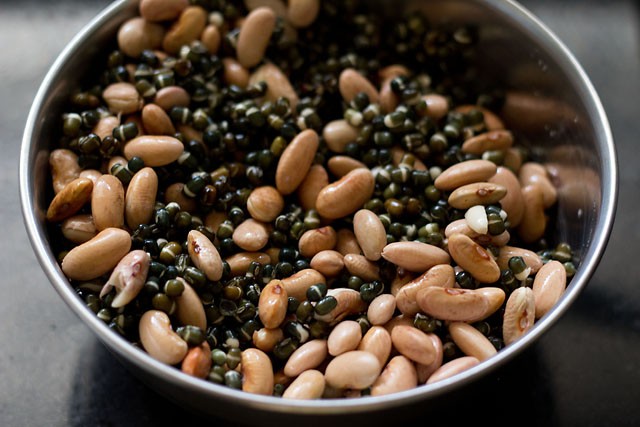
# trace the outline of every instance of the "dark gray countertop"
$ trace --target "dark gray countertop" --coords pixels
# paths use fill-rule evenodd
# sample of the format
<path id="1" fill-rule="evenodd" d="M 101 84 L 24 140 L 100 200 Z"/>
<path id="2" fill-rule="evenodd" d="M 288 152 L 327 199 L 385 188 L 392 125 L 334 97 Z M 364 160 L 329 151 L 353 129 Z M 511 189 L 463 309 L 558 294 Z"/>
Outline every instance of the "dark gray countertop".
<path id="1" fill-rule="evenodd" d="M 636 145 L 640 133 L 638 100 L 640 96 L 640 17 L 634 1 L 579 1 L 528 0 L 522 2 L 536 14 L 567 44 L 588 73 L 607 111 L 617 146 L 620 168 L 620 191 L 617 219 L 607 251 L 592 281 L 567 314 L 531 348 L 491 376 L 472 385 L 442 410 L 442 422 L 484 419 L 488 422 L 508 421 L 514 425 L 615 426 L 640 425 L 640 264 L 637 260 L 640 229 L 638 222 L 640 175 L 640 152 Z M 204 422 L 153 392 L 123 368 L 59 298 L 40 269 L 26 237 L 19 208 L 18 165 L 20 142 L 27 113 L 42 77 L 67 41 L 109 1 L 103 0 L 3 1 L 0 7 L 0 159 L 0 215 L 3 220 L 0 263 L 2 286 L 0 301 L 0 426 L 139 426 Z M 207 424 L 230 425 L 224 421 L 208 419 Z M 415 423 L 426 424 L 427 420 L 417 418 Z"/>

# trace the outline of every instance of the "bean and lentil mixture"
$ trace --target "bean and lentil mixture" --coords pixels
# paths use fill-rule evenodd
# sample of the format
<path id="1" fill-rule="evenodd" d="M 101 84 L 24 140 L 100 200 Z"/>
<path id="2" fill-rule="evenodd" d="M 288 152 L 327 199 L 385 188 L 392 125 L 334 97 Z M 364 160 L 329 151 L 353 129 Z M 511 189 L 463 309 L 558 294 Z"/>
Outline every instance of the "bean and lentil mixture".
<path id="1" fill-rule="evenodd" d="M 473 65 L 478 34 L 471 27 L 437 28 L 418 12 L 398 17 L 368 11 L 366 2 L 329 0 L 141 0 L 138 16 L 123 22 L 101 73 L 87 87 L 72 95 L 61 123 L 60 145 L 49 154 L 54 196 L 47 213 L 62 269 L 88 307 L 114 331 L 159 360 L 208 381 L 249 392 L 298 399 L 331 398 L 387 394 L 439 381 L 480 363 L 523 335 L 557 302 L 575 270 L 568 244 L 550 245 L 556 192 L 545 166 L 532 160 L 500 119 L 501 89 L 480 84 Z"/>

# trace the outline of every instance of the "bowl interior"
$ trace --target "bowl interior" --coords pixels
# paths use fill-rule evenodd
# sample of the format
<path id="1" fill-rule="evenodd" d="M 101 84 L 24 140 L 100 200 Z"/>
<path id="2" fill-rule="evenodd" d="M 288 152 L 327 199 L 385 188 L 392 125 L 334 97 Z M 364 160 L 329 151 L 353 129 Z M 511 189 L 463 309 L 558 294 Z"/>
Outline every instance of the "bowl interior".
<path id="1" fill-rule="evenodd" d="M 339 401 L 285 402 L 280 399 L 246 394 L 189 377 L 156 361 L 107 328 L 78 298 L 59 268 L 48 236 L 44 217 L 49 179 L 48 154 L 56 142 L 61 111 L 69 93 L 81 86 L 76 77 L 89 73 L 92 58 L 104 57 L 121 22 L 136 13 L 137 2 L 120 0 L 104 10 L 64 50 L 47 75 L 34 101 L 25 129 L 20 164 L 20 188 L 25 224 L 38 259 L 53 285 L 64 300 L 120 360 L 155 389 L 186 406 L 207 413 L 220 415 L 220 407 L 245 419 L 256 419 L 257 414 L 269 413 L 274 424 L 279 420 L 278 415 L 345 414 L 363 414 L 421 402 L 454 390 L 497 368 L 533 342 L 563 314 L 587 283 L 603 253 L 612 225 L 616 202 L 617 166 L 613 143 L 607 120 L 594 89 L 579 65 L 559 40 L 531 15 L 514 2 L 498 0 L 472 2 L 457 0 L 405 1 L 400 9 L 394 2 L 393 10 L 409 10 L 427 14 L 432 25 L 470 24 L 477 28 L 480 41 L 477 58 L 480 66 L 478 78 L 491 83 L 500 82 L 508 95 L 501 114 L 519 142 L 529 147 L 536 157 L 550 168 L 559 193 L 557 234 L 559 240 L 567 241 L 576 250 L 578 271 L 560 302 L 525 337 L 482 364 L 450 380 L 389 396 Z M 385 8 L 385 2 L 372 2 L 371 7 Z"/>

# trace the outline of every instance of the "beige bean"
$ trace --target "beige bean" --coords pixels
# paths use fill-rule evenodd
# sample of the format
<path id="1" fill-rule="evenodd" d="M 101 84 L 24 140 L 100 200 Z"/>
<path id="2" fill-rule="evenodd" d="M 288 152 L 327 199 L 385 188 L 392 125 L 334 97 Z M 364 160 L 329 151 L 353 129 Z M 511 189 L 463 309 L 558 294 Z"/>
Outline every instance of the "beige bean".
<path id="1" fill-rule="evenodd" d="M 505 126 L 502 120 L 494 113 L 490 110 L 480 106 L 476 105 L 461 105 L 455 108 L 455 112 L 467 113 L 472 110 L 478 110 L 482 112 L 484 117 L 485 125 L 488 131 L 505 129 Z"/>
<path id="2" fill-rule="evenodd" d="M 364 203 L 371 198 L 375 185 L 375 181 L 372 173 L 367 169 L 355 169 L 337 181 L 323 188 L 318 195 L 316 202 L 316 209 L 321 216 L 330 219 L 336 219 L 341 218 L 350 214 L 361 208 Z"/>
<path id="3" fill-rule="evenodd" d="M 182 372 L 195 377 L 205 379 L 208 375 L 212 366 L 211 351 L 208 343 L 206 341 L 196 347 L 190 348 L 182 362 L 181 367 Z"/>
<path id="4" fill-rule="evenodd" d="M 561 297 L 566 287 L 566 271 L 563 265 L 558 261 L 552 260 L 542 266 L 535 276 L 532 289 L 535 300 L 535 317 L 537 319 L 545 315 L 558 301 Z"/>
<path id="5" fill-rule="evenodd" d="M 207 49 L 210 54 L 214 55 L 218 53 L 219 48 L 221 44 L 222 38 L 220 31 L 216 25 L 208 24 L 204 29 L 201 35 L 200 39 L 202 43 Z"/>
<path id="6" fill-rule="evenodd" d="M 86 178 L 77 178 L 70 182 L 54 197 L 49 206 L 46 215 L 46 219 L 51 222 L 58 222 L 70 217 L 76 213 L 91 199 L 91 195 L 93 191 L 93 182 Z"/>
<path id="7" fill-rule="evenodd" d="M 301 254 L 306 257 L 311 258 L 318 253 L 325 250 L 332 250 L 335 246 L 337 239 L 336 231 L 330 226 L 326 226 L 320 228 L 309 230 L 303 233 L 299 240 L 298 248 Z"/>
<path id="8" fill-rule="evenodd" d="M 322 274 L 313 269 L 304 269 L 286 278 L 282 279 L 282 283 L 287 292 L 288 296 L 293 297 L 301 301 L 306 301 L 306 293 L 308 288 L 315 284 L 321 283 L 326 285 L 326 280 Z"/>
<path id="9" fill-rule="evenodd" d="M 80 174 L 82 170 L 78 164 L 78 156 L 73 151 L 66 149 L 56 149 L 51 152 L 49 156 L 49 164 L 52 176 L 52 178 L 54 193 L 57 194 L 64 189 L 67 184 L 80 177 Z"/>
<path id="10" fill-rule="evenodd" d="M 424 384 L 432 374 L 442 366 L 443 360 L 443 347 L 442 342 L 437 335 L 432 333 L 428 335 L 431 339 L 436 350 L 435 361 L 428 365 L 416 364 L 416 368 L 418 379 L 418 384 Z"/>
<path id="11" fill-rule="evenodd" d="M 282 396 L 283 399 L 301 399 L 308 400 L 321 398 L 325 390 L 325 382 L 324 375 L 320 372 L 316 370 L 309 370 L 302 373 L 287 387 Z"/>
<path id="12" fill-rule="evenodd" d="M 324 315 L 314 314 L 316 319 L 333 325 L 334 324 L 340 322 L 345 316 L 361 313 L 366 309 L 366 305 L 360 296 L 359 292 L 346 288 L 337 288 L 327 290 L 327 295 L 332 296 L 337 300 L 337 306 L 331 311 Z"/>
<path id="13" fill-rule="evenodd" d="M 207 214 L 204 220 L 205 226 L 210 229 L 216 234 L 221 223 L 228 219 L 226 212 L 218 211 L 214 210 Z"/>
<path id="14" fill-rule="evenodd" d="M 510 148 L 514 141 L 512 133 L 506 130 L 493 130 L 470 138 L 465 140 L 461 148 L 462 152 L 470 154 L 482 155 L 485 151 L 496 150 L 504 150 Z"/>
<path id="15" fill-rule="evenodd" d="M 534 184 L 539 186 L 543 194 L 544 208 L 548 208 L 554 205 L 557 200 L 557 190 L 550 180 L 547 170 L 542 164 L 535 162 L 525 162 L 518 171 L 518 176 L 521 186 L 524 187 Z"/>
<path id="16" fill-rule="evenodd" d="M 102 96 L 107 104 L 110 111 L 115 114 L 130 114 L 141 110 L 144 102 L 133 84 L 125 82 L 120 82 L 116 83 L 112 83 L 104 89 Z"/>
<path id="17" fill-rule="evenodd" d="M 113 134 L 113 129 L 120 124 L 120 120 L 118 117 L 109 115 L 101 118 L 95 126 L 93 127 L 92 132 L 97 135 L 102 139 Z"/>
<path id="18" fill-rule="evenodd" d="M 111 304 L 112 308 L 119 308 L 123 307 L 134 299 L 140 292 L 145 284 L 151 259 L 149 255 L 144 251 L 140 250 L 134 250 L 123 257 L 118 263 L 100 293 L 101 298 L 105 297 L 114 287 L 116 291 L 116 295 Z"/>
<path id="19" fill-rule="evenodd" d="M 497 203 L 506 195 L 507 189 L 500 185 L 492 183 L 482 182 L 476 182 L 478 183 L 467 184 L 457 188 L 449 195 L 448 202 L 451 206 L 457 209 L 467 209 L 476 205 L 488 205 Z"/>
<path id="20" fill-rule="evenodd" d="M 67 218 L 61 225 L 61 230 L 64 237 L 70 241 L 77 244 L 81 244 L 96 236 L 98 232 L 90 214 L 80 214 Z"/>
<path id="21" fill-rule="evenodd" d="M 170 365 L 174 365 L 182 361 L 185 357 L 188 351 L 187 343 L 178 336 L 172 329 L 169 317 L 166 313 L 156 310 L 149 310 L 142 315 L 139 324 L 139 330 L 140 340 L 143 348 L 150 356 L 159 361 Z"/>
<path id="22" fill-rule="evenodd" d="M 284 320 L 287 312 L 288 298 L 288 294 L 283 284 L 280 280 L 274 279 L 267 284 L 262 291 L 259 298 L 258 309 L 258 314 L 263 325 L 268 328 L 276 328 L 280 326 Z"/>
<path id="23" fill-rule="evenodd" d="M 324 126 L 322 133 L 324 139 L 329 149 L 336 153 L 343 153 L 347 144 L 355 141 L 359 134 L 358 129 L 354 127 L 345 120 L 341 119 L 339 120 L 335 120 L 328 123 Z"/>
<path id="24" fill-rule="evenodd" d="M 98 179 L 102 176 L 102 172 L 99 171 L 94 169 L 88 169 L 81 171 L 79 177 L 84 178 L 90 179 L 93 183 L 95 187 L 95 185 Z"/>
<path id="25" fill-rule="evenodd" d="M 452 322 L 448 327 L 449 332 L 454 342 L 465 355 L 474 357 L 481 361 L 485 360 L 497 353 L 496 349 L 490 341 L 478 330 L 469 324 L 462 322 Z"/>
<path id="26" fill-rule="evenodd" d="M 426 94 L 421 97 L 418 111 L 421 116 L 425 117 L 429 117 L 435 120 L 440 120 L 448 114 L 450 106 L 449 107 L 449 102 L 446 97 L 436 94 Z"/>
<path id="27" fill-rule="evenodd" d="M 297 191 L 298 198 L 301 206 L 305 211 L 316 209 L 316 199 L 321 190 L 329 184 L 329 180 L 328 173 L 322 165 L 312 165 L 307 174 L 298 188 Z"/>
<path id="28" fill-rule="evenodd" d="M 355 169 L 362 168 L 368 168 L 364 163 L 349 156 L 338 155 L 330 158 L 327 163 L 327 166 L 330 172 L 335 176 L 339 178 L 343 177 L 348 173 Z"/>
<path id="29" fill-rule="evenodd" d="M 353 254 L 360 255 L 362 252 L 355 235 L 350 229 L 344 228 L 337 231 L 337 240 L 335 249 L 339 252 L 344 256 L 349 254 Z"/>
<path id="30" fill-rule="evenodd" d="M 253 189 L 247 200 L 247 209 L 254 220 L 265 222 L 271 222 L 278 216 L 284 207 L 284 200 L 282 196 L 275 187 L 269 186 L 264 186 Z"/>
<path id="31" fill-rule="evenodd" d="M 168 86 L 158 90 L 154 98 L 154 103 L 158 105 L 166 111 L 168 111 L 177 106 L 182 107 L 188 107 L 190 103 L 190 95 L 185 89 L 179 86 Z"/>
<path id="32" fill-rule="evenodd" d="M 320 0 L 289 0 L 288 2 L 287 19 L 294 27 L 301 28 L 307 27 L 314 22 L 319 12 L 320 6 Z"/>
<path id="33" fill-rule="evenodd" d="M 131 246 L 131 237 L 128 232 L 115 228 L 109 228 L 102 231 L 90 240 L 80 245 L 73 248 L 64 258 L 62 262 L 62 269 L 66 276 L 73 280 L 89 280 L 100 276 L 112 270 L 122 258 L 128 253 Z"/>
<path id="34" fill-rule="evenodd" d="M 463 269 L 470 273 L 476 280 L 482 283 L 493 283 L 500 279 L 500 268 L 488 250 L 478 244 L 469 237 L 463 234 L 454 234 L 448 238 L 448 246 L 449 252 L 454 261 Z"/>
<path id="35" fill-rule="evenodd" d="M 175 298 L 176 307 L 175 316 L 182 325 L 191 325 L 196 326 L 205 332 L 207 328 L 207 320 L 203 304 L 197 293 L 185 280 L 180 277 L 176 279 L 183 283 L 184 289 L 181 295 Z"/>
<path id="36" fill-rule="evenodd" d="M 501 207 L 507 214 L 507 218 L 512 228 L 518 227 L 522 219 L 525 207 L 524 200 L 522 196 L 521 187 L 517 177 L 512 171 L 505 167 L 500 166 L 493 177 L 489 178 L 489 182 L 500 185 L 507 189 L 507 193 L 500 201 Z"/>
<path id="37" fill-rule="evenodd" d="M 339 77 L 339 90 L 345 102 L 349 104 L 358 93 L 363 92 L 367 94 L 371 103 L 377 103 L 379 99 L 378 91 L 368 79 L 353 68 L 347 68 L 342 71 Z"/>
<path id="38" fill-rule="evenodd" d="M 362 339 L 362 330 L 360 326 L 356 321 L 350 320 L 343 320 L 335 326 L 329 335 L 327 342 L 328 353 L 333 356 L 337 356 L 348 351 L 356 350 Z"/>
<path id="39" fill-rule="evenodd" d="M 371 395 L 376 396 L 385 395 L 415 388 L 418 384 L 418 379 L 416 369 L 412 361 L 402 355 L 398 355 L 391 359 L 371 388 Z"/>
<path id="40" fill-rule="evenodd" d="M 249 267 L 252 262 L 257 262 L 262 265 L 270 264 L 271 260 L 269 255 L 263 252 L 239 252 L 225 259 L 225 260 L 229 265 L 232 275 L 243 275 L 247 272 Z"/>
<path id="41" fill-rule="evenodd" d="M 243 351 L 241 357 L 241 367 L 243 378 L 242 390 L 246 392 L 271 396 L 273 394 L 274 380 L 273 368 L 270 359 L 265 353 L 260 350 L 252 348 L 248 348 Z"/>
<path id="42" fill-rule="evenodd" d="M 453 268 L 448 264 L 440 264 L 431 268 L 421 275 L 403 286 L 398 292 L 396 299 L 397 307 L 401 312 L 407 316 L 413 316 L 420 311 L 416 298 L 419 291 L 430 286 L 435 286 L 445 288 L 452 288 L 455 283 L 455 273 Z"/>
<path id="43" fill-rule="evenodd" d="M 135 173 L 127 188 L 125 198 L 125 210 L 126 222 L 130 229 L 135 230 L 142 224 L 146 224 L 150 222 L 154 214 L 158 185 L 158 179 L 157 175 L 151 167 L 146 167 Z"/>
<path id="44" fill-rule="evenodd" d="M 344 268 L 343 255 L 334 250 L 323 250 L 314 255 L 310 262 L 311 268 L 316 270 L 326 277 L 334 277 L 339 275 Z"/>
<path id="45" fill-rule="evenodd" d="M 416 278 L 415 274 L 404 269 L 396 269 L 396 274 L 394 278 L 391 283 L 390 290 L 391 294 L 397 297 L 401 288 Z"/>
<path id="46" fill-rule="evenodd" d="M 444 364 L 431 375 L 425 384 L 430 384 L 447 379 L 471 368 L 479 364 L 480 362 L 477 358 L 469 356 L 459 357 Z"/>
<path id="47" fill-rule="evenodd" d="M 112 175 L 104 174 L 98 180 L 93 190 L 91 200 L 91 207 L 94 224 L 99 231 L 103 230 L 110 227 L 121 228 L 124 226 L 125 194 L 122 183 L 119 179 Z"/>
<path id="48" fill-rule="evenodd" d="M 476 160 L 469 160 L 458 163 L 446 169 L 435 179 L 434 184 L 437 189 L 445 191 L 450 191 L 467 184 L 486 181 L 495 175 L 497 171 L 497 167 L 492 161 L 478 159 Z"/>
<path id="49" fill-rule="evenodd" d="M 241 88 L 246 88 L 249 82 L 249 71 L 233 58 L 229 58 L 222 59 L 223 67 L 223 78 L 224 82 L 228 85 L 235 85 Z"/>
<path id="50" fill-rule="evenodd" d="M 477 290 L 453 288 L 428 287 L 418 292 L 416 298 L 419 306 L 424 313 L 441 320 L 470 322 L 484 319 L 493 313 L 488 298 Z"/>
<path id="51" fill-rule="evenodd" d="M 392 318 L 396 308 L 396 298 L 390 294 L 382 294 L 373 299 L 370 304 L 367 311 L 367 317 L 372 325 L 384 325 Z"/>
<path id="52" fill-rule="evenodd" d="M 324 361 L 328 354 L 327 345 L 327 340 L 319 339 L 315 339 L 307 342 L 302 345 L 292 353 L 284 367 L 284 374 L 291 377 L 295 377 L 299 375 L 303 372 L 317 367 Z"/>
<path id="53" fill-rule="evenodd" d="M 404 269 L 420 273 L 423 272 L 436 265 L 449 263 L 451 259 L 448 253 L 442 249 L 436 246 L 416 241 L 408 241 L 406 242 L 395 242 L 386 245 L 381 254 L 384 259 Z"/>
<path id="54" fill-rule="evenodd" d="M 502 329 L 504 343 L 508 345 L 515 341 L 533 327 L 535 319 L 535 298 L 532 289 L 527 287 L 520 287 L 512 292 L 507 301 L 503 317 L 503 324 Z"/>
<path id="55" fill-rule="evenodd" d="M 391 335 L 392 343 L 396 350 L 406 357 L 420 364 L 428 365 L 434 362 L 436 354 L 436 350 L 429 335 L 412 326 L 399 325 L 392 330 Z"/>
<path id="56" fill-rule="evenodd" d="M 242 249 L 248 251 L 253 252 L 258 251 L 264 247 L 268 242 L 269 238 L 269 231 L 265 223 L 260 222 L 250 218 L 242 222 L 234 229 L 232 237 L 235 244 Z"/>
<path id="57" fill-rule="evenodd" d="M 537 184 L 531 184 L 522 188 L 522 196 L 525 208 L 523 213 L 522 220 L 517 229 L 518 235 L 524 243 L 532 243 L 543 237 L 546 227 L 547 220 L 544 208 L 544 197 L 541 187 Z"/>
<path id="58" fill-rule="evenodd" d="M 223 271 L 223 267 L 221 258 L 215 246 L 206 235 L 196 230 L 190 230 L 187 236 L 187 247 L 190 258 L 194 265 L 202 271 L 209 280 L 214 281 L 218 281 L 222 277 Z"/>
<path id="59" fill-rule="evenodd" d="M 380 108 L 383 113 L 389 113 L 395 111 L 400 101 L 400 97 L 392 90 L 391 86 L 391 82 L 394 78 L 388 78 L 383 80 L 380 86 L 379 97 L 379 102 Z"/>
<path id="60" fill-rule="evenodd" d="M 385 365 L 391 353 L 392 347 L 392 343 L 391 332 L 381 326 L 372 326 L 364 335 L 358 346 L 358 350 L 367 352 L 373 354 L 376 358 L 381 366 Z"/>
<path id="61" fill-rule="evenodd" d="M 207 23 L 208 14 L 204 8 L 197 6 L 188 6 L 182 10 L 179 17 L 171 26 L 164 37 L 162 43 L 163 50 L 172 55 L 176 55 L 183 45 L 188 44 L 195 40 L 199 39 Z"/>
<path id="62" fill-rule="evenodd" d="M 513 172 L 513 173 L 517 174 L 524 161 L 524 156 L 523 151 L 519 148 L 515 147 L 511 147 L 511 148 L 504 150 L 504 155 L 503 166 L 507 168 Z"/>
<path id="63" fill-rule="evenodd" d="M 146 133 L 153 135 L 168 135 L 170 136 L 175 134 L 176 130 L 169 116 L 161 106 L 151 103 L 144 106 L 142 110 L 142 122 Z"/>
<path id="64" fill-rule="evenodd" d="M 248 68 L 254 67 L 262 60 L 276 23 L 276 15 L 269 7 L 258 7 L 250 12 L 246 17 L 238 35 L 237 46 L 237 55 L 238 61 L 243 67 Z"/>
<path id="65" fill-rule="evenodd" d="M 455 234 L 462 234 L 467 236 L 477 243 L 482 246 L 488 246 L 490 245 L 500 247 L 506 245 L 510 239 L 510 233 L 506 230 L 498 235 L 484 234 L 480 234 L 473 230 L 469 226 L 466 219 L 459 219 L 448 224 L 445 230 L 445 237 L 448 238 Z"/>
<path id="66" fill-rule="evenodd" d="M 266 63 L 257 68 L 252 74 L 249 81 L 249 85 L 264 81 L 267 85 L 267 91 L 265 95 L 265 99 L 274 102 L 280 97 L 284 97 L 288 99 L 292 109 L 295 109 L 299 99 L 288 78 L 277 66 L 271 63 Z"/>
<path id="67" fill-rule="evenodd" d="M 276 187 L 281 194 L 286 195 L 293 193 L 300 185 L 309 171 L 319 145 L 319 141 L 317 133 L 310 128 L 299 133 L 285 149 L 278 162 L 276 173 Z"/>
<path id="68" fill-rule="evenodd" d="M 394 317 L 388 322 L 384 326 L 385 330 L 390 334 L 395 327 L 402 325 L 410 326 L 414 326 L 413 317 L 407 316 L 401 314 Z"/>
<path id="69" fill-rule="evenodd" d="M 118 46 L 121 51 L 132 58 L 138 58 L 143 50 L 150 49 L 152 50 L 160 47 L 165 34 L 164 26 L 148 21 L 141 17 L 134 17 L 123 23 L 119 28 L 117 36 Z"/>
<path id="70" fill-rule="evenodd" d="M 378 216 L 370 210 L 362 209 L 355 213 L 353 220 L 354 233 L 359 244 L 366 258 L 372 261 L 376 261 L 380 259 L 382 251 L 387 244 L 386 233 L 384 226 Z"/>
<path id="71" fill-rule="evenodd" d="M 382 366 L 373 354 L 365 351 L 351 351 L 342 354 L 332 359 L 327 366 L 325 373 L 325 379 L 327 384 L 338 389 L 363 389 L 372 385 L 380 374 Z"/>
<path id="72" fill-rule="evenodd" d="M 167 21 L 176 19 L 180 14 L 189 4 L 188 0 L 141 0 L 139 6 L 139 12 L 142 17 L 149 21 Z"/>
<path id="73" fill-rule="evenodd" d="M 284 336 L 282 329 L 278 328 L 262 328 L 253 332 L 252 341 L 255 347 L 267 353 L 272 351 L 279 342 L 283 340 Z"/>
<path id="74" fill-rule="evenodd" d="M 488 310 L 487 312 L 492 314 L 498 310 L 502 305 L 505 299 L 506 295 L 502 289 L 494 287 L 482 287 L 475 290 L 486 298 L 488 305 Z"/>
<path id="75" fill-rule="evenodd" d="M 184 151 L 184 147 L 181 141 L 171 136 L 161 136 L 143 135 L 130 140 L 124 147 L 123 151 L 126 158 L 130 159 L 135 156 L 140 157 L 144 162 L 146 166 L 153 167 L 165 166 L 177 160 Z"/>
<path id="76" fill-rule="evenodd" d="M 357 276 L 366 281 L 380 280 L 379 268 L 378 264 L 368 260 L 362 255 L 352 254 L 348 254 L 344 256 L 343 260 L 345 267 L 352 276 Z"/>
<path id="77" fill-rule="evenodd" d="M 517 256 L 521 256 L 524 260 L 528 268 L 531 268 L 531 273 L 536 273 L 541 268 L 543 264 L 542 260 L 538 254 L 530 250 L 512 246 L 506 245 L 501 247 L 497 260 L 500 269 L 508 269 L 508 262 L 511 257 Z"/>
<path id="78" fill-rule="evenodd" d="M 197 203 L 196 199 L 188 197 L 185 195 L 183 190 L 185 185 L 184 183 L 177 182 L 168 186 L 165 191 L 165 203 L 175 202 L 180 206 L 181 210 L 192 213 L 197 209 Z"/>

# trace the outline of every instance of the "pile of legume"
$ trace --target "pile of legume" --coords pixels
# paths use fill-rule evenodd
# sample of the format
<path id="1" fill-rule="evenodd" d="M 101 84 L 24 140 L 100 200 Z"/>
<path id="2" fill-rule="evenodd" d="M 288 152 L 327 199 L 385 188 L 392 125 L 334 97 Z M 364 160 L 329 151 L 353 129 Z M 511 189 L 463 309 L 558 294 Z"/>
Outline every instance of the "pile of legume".
<path id="1" fill-rule="evenodd" d="M 477 36 L 473 28 L 434 28 L 420 13 L 399 17 L 368 13 L 366 2 L 330 0 L 245 0 L 140 0 L 140 16 L 125 21 L 117 33 L 117 48 L 108 55 L 105 68 L 93 86 L 74 94 L 62 119 L 60 145 L 50 156 L 54 196 L 47 213 L 62 269 L 88 307 L 114 330 L 162 362 L 179 367 L 184 373 L 248 392 L 302 399 L 388 394 L 441 380 L 478 364 L 523 335 L 557 302 L 574 270 L 571 248 L 565 244 L 549 247 L 556 193 L 544 165 L 530 160 L 497 114 L 501 101 L 500 90 L 479 84 L 472 64 Z"/>

